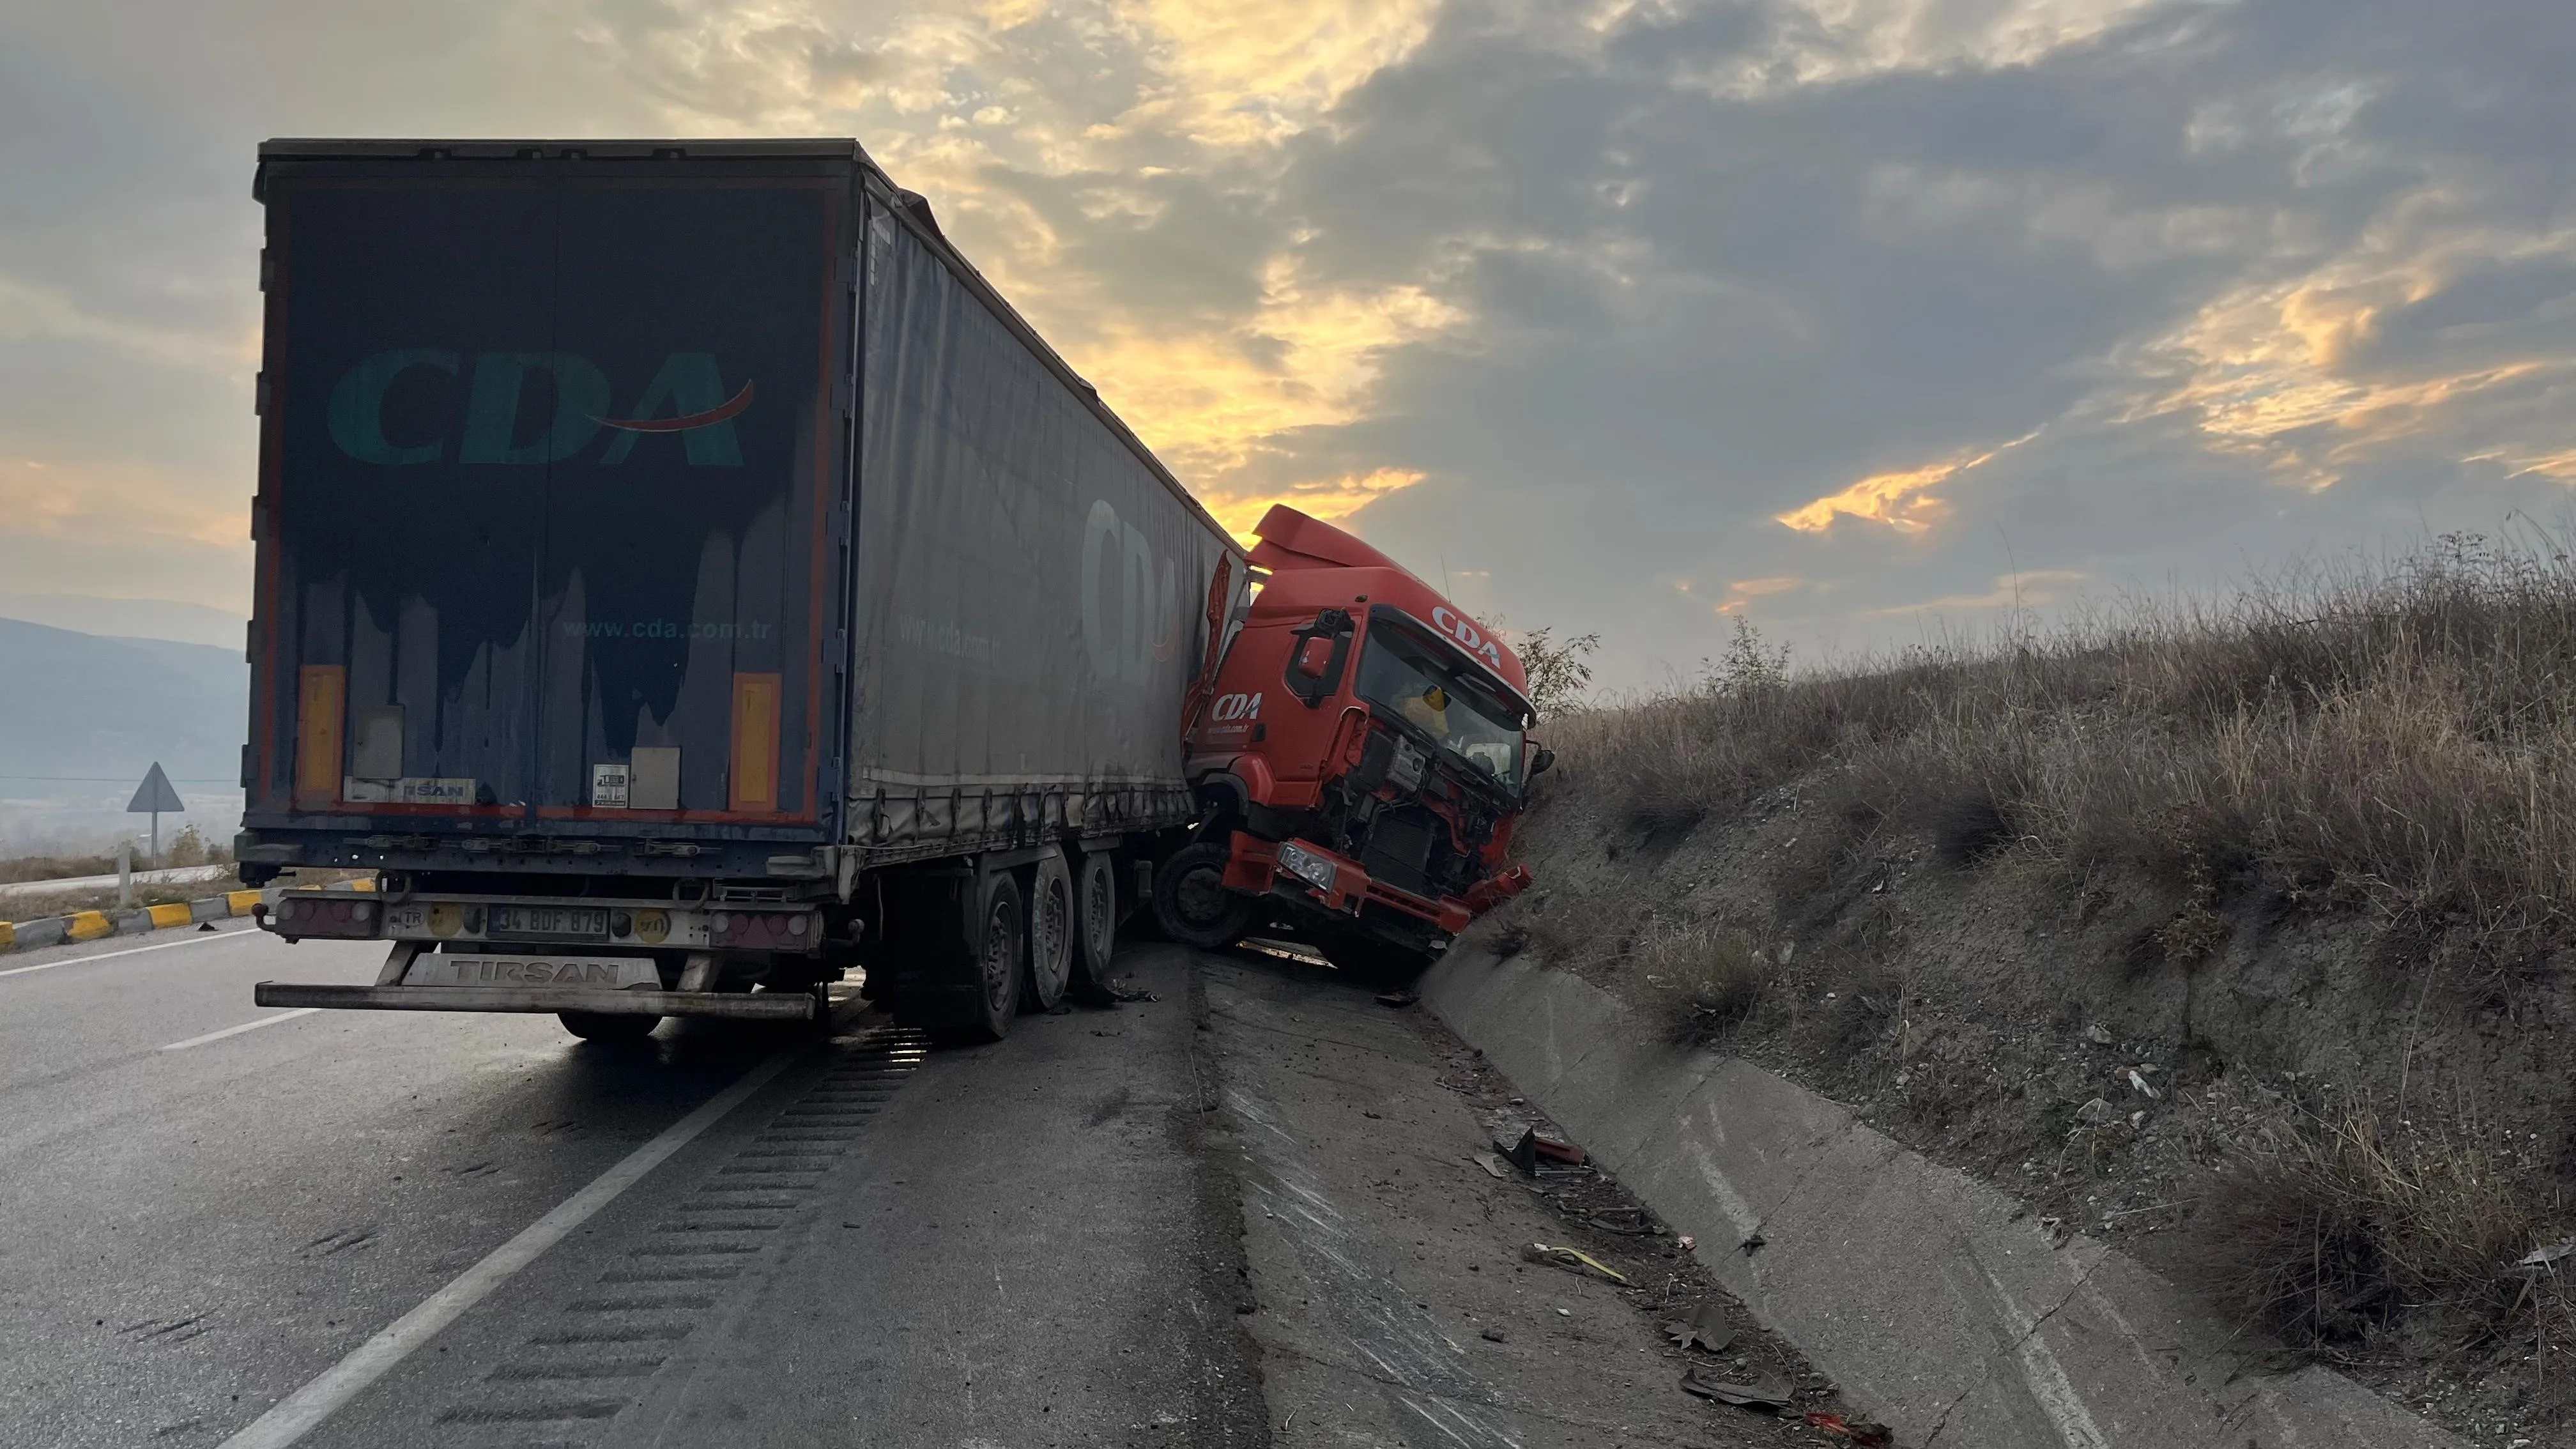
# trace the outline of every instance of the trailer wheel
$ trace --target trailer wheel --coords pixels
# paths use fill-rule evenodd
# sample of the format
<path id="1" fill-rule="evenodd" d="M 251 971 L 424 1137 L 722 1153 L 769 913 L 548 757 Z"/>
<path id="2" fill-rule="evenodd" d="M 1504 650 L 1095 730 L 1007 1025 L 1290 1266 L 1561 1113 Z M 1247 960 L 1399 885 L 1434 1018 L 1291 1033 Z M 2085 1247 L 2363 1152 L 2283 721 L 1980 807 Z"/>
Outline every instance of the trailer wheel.
<path id="1" fill-rule="evenodd" d="M 1186 847 L 1167 860 L 1155 881 L 1154 904 L 1156 920 L 1170 939 L 1205 950 L 1233 945 L 1247 930 L 1253 907 L 1253 899 L 1228 889 L 1223 880 L 1228 858 L 1226 846 L 1203 841 Z"/>
<path id="2" fill-rule="evenodd" d="M 1047 1011 L 1057 1006 L 1066 994 L 1075 948 L 1075 910 L 1071 876 L 1061 856 L 1042 857 L 1033 868 L 1028 909 L 1027 965 L 1022 1006 L 1026 1010 Z"/>
<path id="3" fill-rule="evenodd" d="M 1088 993 L 1105 997 L 1110 989 L 1110 969 L 1119 921 L 1115 866 L 1112 857 L 1105 852 L 1085 854 L 1075 875 L 1078 939 L 1071 966 L 1074 981 Z"/>
<path id="4" fill-rule="evenodd" d="M 1018 1011 L 1021 995 L 1025 933 L 1022 899 L 1014 873 L 998 870 L 985 875 L 980 892 L 977 939 L 972 942 L 975 973 L 974 1005 L 966 1027 L 969 1036 L 986 1041 L 1001 1041 Z"/>
<path id="5" fill-rule="evenodd" d="M 572 1011 L 558 1012 L 559 1022 L 573 1035 L 587 1041 L 608 1042 L 630 1042 L 646 1038 L 662 1020 L 660 1016 Z"/>

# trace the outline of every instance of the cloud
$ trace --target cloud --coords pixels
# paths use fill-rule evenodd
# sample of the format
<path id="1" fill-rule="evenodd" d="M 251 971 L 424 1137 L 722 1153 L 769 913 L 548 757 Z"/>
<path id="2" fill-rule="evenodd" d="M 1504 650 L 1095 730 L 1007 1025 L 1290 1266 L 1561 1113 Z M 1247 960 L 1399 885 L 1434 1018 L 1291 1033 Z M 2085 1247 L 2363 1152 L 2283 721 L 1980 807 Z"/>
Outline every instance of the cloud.
<path id="1" fill-rule="evenodd" d="M 1936 598 L 1867 610 L 1872 617 L 1988 611 L 2003 608 L 2019 610 L 2047 605 L 2069 596 L 2068 586 L 2084 582 L 2090 577 L 2080 570 L 2057 569 L 1996 576 L 1990 589 L 1971 594 L 1951 594 Z"/>
<path id="2" fill-rule="evenodd" d="M 162 327 L 92 312 L 66 293 L 29 284 L 0 273 L 0 344 L 69 343 L 96 345 L 133 359 L 200 372 L 235 382 L 246 382 L 258 367 L 259 339 L 255 332 L 227 338 L 183 329 Z"/>
<path id="3" fill-rule="evenodd" d="M 1948 511 L 1947 505 L 1926 490 L 1993 461 L 1999 455 L 2036 437 L 2037 430 L 1981 454 L 1906 470 L 1873 475 L 1776 517 L 1776 521 L 1798 532 L 1820 533 L 1828 531 L 1837 515 L 1883 523 L 1900 533 L 1921 533 Z"/>
<path id="4" fill-rule="evenodd" d="M 21 8 L 0 21 L 0 123 L 69 140 L 19 169 L 0 213 L 0 454 L 47 460 L 76 504 L 43 540 L 77 539 L 116 508 L 239 519 L 251 452 L 244 341 L 257 331 L 257 212 L 240 191 L 259 134 L 849 134 L 934 203 L 952 237 L 1230 524 L 1285 498 L 1340 517 L 1401 558 L 1476 583 L 1482 611 L 1605 639 L 1604 680 L 1638 682 L 1707 653 L 1712 610 L 1752 611 L 1801 649 L 1901 632 L 1920 609 L 1993 607 L 1999 571 L 2020 570 L 2024 604 L 2127 581 L 2202 582 L 2279 555 L 2552 510 L 2576 475 L 2576 186 L 2562 155 L 2576 105 L 2562 78 L 2576 23 L 2562 2 L 2474 0 L 2470 15 L 2409 0 L 1390 0 L 558 0 L 454 5 L 431 34 L 397 6 L 266 0 L 222 11 L 144 0 L 151 27 L 93 7 Z"/>

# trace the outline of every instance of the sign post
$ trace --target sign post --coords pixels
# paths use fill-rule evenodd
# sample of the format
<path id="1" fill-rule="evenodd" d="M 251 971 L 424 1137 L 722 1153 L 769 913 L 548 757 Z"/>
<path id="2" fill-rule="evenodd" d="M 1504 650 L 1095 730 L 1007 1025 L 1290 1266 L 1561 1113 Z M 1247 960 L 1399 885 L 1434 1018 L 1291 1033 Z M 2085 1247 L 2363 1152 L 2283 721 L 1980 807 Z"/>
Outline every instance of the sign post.
<path id="1" fill-rule="evenodd" d="M 180 813 L 184 811 L 184 804 L 158 761 L 152 764 L 127 807 L 127 813 L 150 813 L 151 819 L 150 867 L 158 867 L 158 816 L 162 812 Z"/>

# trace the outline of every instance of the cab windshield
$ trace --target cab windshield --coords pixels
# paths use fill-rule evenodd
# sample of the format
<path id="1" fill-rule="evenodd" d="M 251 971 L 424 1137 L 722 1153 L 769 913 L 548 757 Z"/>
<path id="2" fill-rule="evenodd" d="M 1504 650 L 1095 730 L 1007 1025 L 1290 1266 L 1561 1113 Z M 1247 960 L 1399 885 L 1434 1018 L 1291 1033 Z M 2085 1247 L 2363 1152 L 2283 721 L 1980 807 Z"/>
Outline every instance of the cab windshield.
<path id="1" fill-rule="evenodd" d="M 1408 636 L 1403 630 L 1380 623 L 1371 628 L 1358 671 L 1357 692 L 1389 716 L 1410 722 L 1434 738 L 1443 749 L 1460 757 L 1507 788 L 1518 789 L 1523 747 L 1517 709 L 1444 659 L 1432 647 Z"/>

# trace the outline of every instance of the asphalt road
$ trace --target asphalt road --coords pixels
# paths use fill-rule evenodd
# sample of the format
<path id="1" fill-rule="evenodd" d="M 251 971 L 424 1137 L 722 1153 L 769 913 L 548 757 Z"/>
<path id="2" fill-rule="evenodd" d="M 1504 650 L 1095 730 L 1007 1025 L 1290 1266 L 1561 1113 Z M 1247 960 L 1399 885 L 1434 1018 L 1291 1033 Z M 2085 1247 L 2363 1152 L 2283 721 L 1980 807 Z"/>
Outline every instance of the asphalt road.
<path id="1" fill-rule="evenodd" d="M 641 1047 L 578 1043 L 549 1017 L 268 1011 L 250 1004 L 256 980 L 370 981 L 379 948 L 283 943 L 238 927 L 0 957 L 0 1443 L 16 1446 L 572 1446 L 1360 1444 L 1531 1449 L 1543 1443 L 1758 1443 L 1671 1390 L 1651 1326 L 1597 1284 L 1515 1281 L 1514 1242 L 1540 1230 L 1516 1185 L 1492 1182 L 1461 1155 L 1476 1128 L 1392 1015 L 1315 968 L 1152 945 L 1128 948 L 1125 970 L 1154 1000 L 1024 1019 L 999 1046 L 934 1051 L 850 1001 L 833 1034 L 672 1022 Z M 1473 1329 L 1511 1323 L 1508 1345 Z"/>

